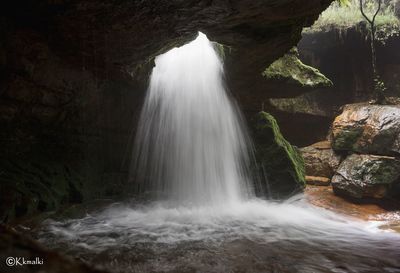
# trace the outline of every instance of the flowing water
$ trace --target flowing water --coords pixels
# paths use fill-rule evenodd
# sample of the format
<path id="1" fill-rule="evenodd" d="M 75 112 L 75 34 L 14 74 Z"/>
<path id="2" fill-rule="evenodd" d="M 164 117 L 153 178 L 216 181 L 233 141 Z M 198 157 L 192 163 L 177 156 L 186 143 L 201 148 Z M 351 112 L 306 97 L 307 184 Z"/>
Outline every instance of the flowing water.
<path id="1" fill-rule="evenodd" d="M 45 222 L 38 234 L 39 239 L 48 246 L 114 272 L 268 272 L 272 273 L 297 272 L 311 273 L 332 272 L 400 272 L 400 236 L 395 233 L 381 231 L 372 223 L 352 220 L 310 205 L 300 195 L 280 203 L 255 198 L 248 174 L 249 162 L 251 158 L 251 144 L 242 124 L 239 112 L 226 93 L 223 81 L 223 66 L 211 43 L 204 34 L 200 33 L 197 39 L 182 47 L 174 49 L 156 58 L 148 92 L 140 120 L 135 146 L 132 176 L 137 183 L 139 192 L 150 192 L 154 201 L 145 203 L 132 200 L 128 203 L 113 204 L 81 219 Z"/>
<path id="2" fill-rule="evenodd" d="M 156 58 L 148 92 L 142 112 L 136 138 L 133 169 L 137 174 L 135 181 L 139 181 L 140 190 L 148 190 L 158 193 L 158 198 L 163 197 L 180 205 L 193 206 L 212 205 L 216 206 L 239 202 L 245 198 L 251 193 L 246 172 L 249 157 L 247 138 L 241 124 L 238 112 L 229 99 L 225 91 L 223 81 L 223 66 L 211 43 L 204 34 L 199 33 L 198 39 L 182 47 L 174 49 Z"/>

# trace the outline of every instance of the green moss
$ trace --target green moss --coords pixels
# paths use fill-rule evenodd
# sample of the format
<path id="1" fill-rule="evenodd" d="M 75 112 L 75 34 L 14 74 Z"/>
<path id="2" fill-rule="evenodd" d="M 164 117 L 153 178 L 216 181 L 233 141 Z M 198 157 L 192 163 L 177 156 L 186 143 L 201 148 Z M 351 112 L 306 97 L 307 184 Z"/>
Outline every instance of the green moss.
<path id="1" fill-rule="evenodd" d="M 342 130 L 337 134 L 333 136 L 332 148 L 336 150 L 356 150 L 355 146 L 359 137 L 360 137 L 364 129 L 360 128 L 347 128 L 349 129 L 344 129 Z"/>
<path id="2" fill-rule="evenodd" d="M 223 60 L 226 58 L 227 52 L 229 55 L 232 51 L 232 47 L 222 44 L 215 42 L 213 42 L 213 45 L 215 50 L 222 60 Z"/>
<path id="3" fill-rule="evenodd" d="M 329 87 L 333 85 L 332 81 L 330 80 L 317 69 L 310 66 L 304 64 L 298 57 L 298 53 L 296 48 L 293 48 L 291 51 L 273 63 L 262 73 L 264 77 L 270 80 L 275 80 L 282 81 L 302 87 L 309 87 L 313 88 L 320 87 Z"/>
<path id="4" fill-rule="evenodd" d="M 399 175 L 398 170 L 399 172 L 399 166 L 398 162 L 386 160 L 383 160 L 370 167 L 368 167 L 372 175 L 371 184 L 391 184 Z"/>
<path id="5" fill-rule="evenodd" d="M 284 195 L 288 195 L 303 188 L 305 184 L 305 170 L 304 161 L 298 149 L 290 144 L 282 135 L 276 120 L 273 116 L 265 112 L 261 112 L 257 115 L 256 134 L 257 159 L 260 165 L 261 169 L 266 171 L 267 180 L 262 183 L 267 183 L 274 196 L 282 197 Z"/>

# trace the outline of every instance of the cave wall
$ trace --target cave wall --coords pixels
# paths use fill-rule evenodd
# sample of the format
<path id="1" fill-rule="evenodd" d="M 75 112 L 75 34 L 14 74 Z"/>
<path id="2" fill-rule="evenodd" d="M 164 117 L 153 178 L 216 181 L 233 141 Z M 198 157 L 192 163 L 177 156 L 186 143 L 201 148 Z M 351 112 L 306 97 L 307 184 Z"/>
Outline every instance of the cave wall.
<path id="1" fill-rule="evenodd" d="M 298 44 L 300 59 L 305 63 L 318 69 L 333 82 L 333 86 L 321 89 L 317 88 L 313 91 L 307 90 L 301 99 L 297 98 L 290 102 L 297 105 L 292 110 L 282 111 L 268 104 L 266 99 L 264 107 L 276 117 L 283 133 L 290 142 L 300 147 L 307 146 L 319 141 L 326 139 L 330 125 L 335 117 L 339 114 L 343 105 L 350 103 L 367 101 L 374 98 L 373 85 L 373 77 L 371 61 L 370 41 L 366 38 L 366 27 L 362 25 L 344 30 L 332 28 L 328 31 L 320 32 L 303 32 L 302 38 Z M 400 97 L 400 49 L 400 36 L 389 37 L 384 43 L 377 42 L 377 68 L 387 88 L 386 95 L 392 97 Z M 281 84 L 282 93 L 290 93 L 293 87 Z M 295 108 L 305 111 L 295 112 Z M 304 109 L 312 105 L 312 109 Z M 298 104 L 304 104 L 302 109 Z M 308 104 L 304 103 L 306 99 Z"/>
<path id="2" fill-rule="evenodd" d="M 325 100 L 320 102 L 328 106 L 338 106 L 348 103 L 367 100 L 373 97 L 373 75 L 372 71 L 370 42 L 366 35 L 366 31 L 361 25 L 347 30 L 343 30 L 333 29 L 328 32 L 310 33 L 305 33 L 298 45 L 299 51 L 302 59 L 319 69 L 334 82 L 334 86 L 326 93 Z M 377 68 L 387 88 L 386 96 L 400 96 L 400 84 L 399 86 L 400 75 L 400 36 L 393 36 L 382 42 L 377 42 Z"/>
<path id="3" fill-rule="evenodd" d="M 230 54 L 226 54 L 226 75 L 230 89 L 249 117 L 255 110 L 242 99 L 261 87 L 265 83 L 260 74 L 270 63 L 282 55 L 299 41 L 302 28 L 311 24 L 332 0 L 315 0 L 309 1 L 295 0 L 241 1 L 231 0 L 183 1 L 151 0 L 147 1 L 95 0 L 84 1 L 66 0 L 51 1 L 39 0 L 9 1 L 0 12 L 0 118 L 0 141 L 2 148 L 0 152 L 0 219 L 4 221 L 19 216 L 47 210 L 54 210 L 73 202 L 82 202 L 93 198 L 123 194 L 128 172 L 132 141 L 138 116 L 155 56 L 193 39 L 200 29 L 212 40 L 223 44 Z"/>

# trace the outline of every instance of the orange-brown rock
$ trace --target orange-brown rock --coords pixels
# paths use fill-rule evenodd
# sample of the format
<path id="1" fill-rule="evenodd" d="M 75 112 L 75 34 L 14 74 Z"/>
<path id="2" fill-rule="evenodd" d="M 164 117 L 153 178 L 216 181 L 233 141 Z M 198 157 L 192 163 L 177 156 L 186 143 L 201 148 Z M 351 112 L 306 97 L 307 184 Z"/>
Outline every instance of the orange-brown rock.
<path id="1" fill-rule="evenodd" d="M 345 106 L 342 114 L 335 118 L 332 127 L 332 146 L 334 150 L 351 151 L 362 153 L 371 154 L 387 155 L 400 154 L 400 105 L 380 105 L 358 104 L 351 104 Z"/>
<path id="2" fill-rule="evenodd" d="M 300 150 L 304 159 L 306 171 L 306 175 L 311 176 L 324 177 L 331 178 L 338 167 L 341 161 L 341 156 L 337 154 L 331 149 L 329 141 L 321 141 L 310 146 L 302 148 Z"/>
<path id="3" fill-rule="evenodd" d="M 305 179 L 306 179 L 306 183 L 310 185 L 322 186 L 326 186 L 330 185 L 331 181 L 330 179 L 326 177 L 312 176 L 306 176 Z"/>
<path id="4" fill-rule="evenodd" d="M 400 226 L 400 202 L 393 200 L 386 200 L 383 202 L 375 204 L 365 203 L 355 203 L 334 194 L 331 187 L 324 187 L 308 185 L 304 191 L 307 201 L 312 204 L 332 211 L 363 220 L 368 220 L 381 221 L 385 224 L 385 228 L 396 229 Z"/>

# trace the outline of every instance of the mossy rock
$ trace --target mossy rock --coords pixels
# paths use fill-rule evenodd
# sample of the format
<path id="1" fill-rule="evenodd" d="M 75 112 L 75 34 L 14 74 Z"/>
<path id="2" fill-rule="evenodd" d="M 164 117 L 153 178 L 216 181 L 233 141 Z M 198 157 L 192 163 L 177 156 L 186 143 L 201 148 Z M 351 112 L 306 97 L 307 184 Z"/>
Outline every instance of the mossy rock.
<path id="1" fill-rule="evenodd" d="M 363 132 L 363 128 L 357 128 L 349 127 L 345 128 L 336 134 L 332 144 L 333 148 L 338 151 L 349 150 L 355 150 L 357 139 L 361 136 Z"/>
<path id="2" fill-rule="evenodd" d="M 307 65 L 301 62 L 297 49 L 298 48 L 293 47 L 289 52 L 279 59 L 270 65 L 262 74 L 262 75 L 269 80 L 274 80 L 301 87 L 316 88 L 326 87 L 330 87 L 333 85 L 332 81 L 325 76 L 317 69 L 313 67 Z"/>
<path id="3" fill-rule="evenodd" d="M 372 105 L 364 103 L 357 103 L 344 106 L 342 114 L 336 117 L 332 125 L 331 133 L 332 147 L 334 150 L 360 153 L 365 154 L 396 156 L 400 154 L 400 105 Z"/>
<path id="4" fill-rule="evenodd" d="M 332 183 L 333 189 L 336 194 L 342 195 L 353 199 L 374 198 L 378 199 L 393 195 L 394 196 L 399 194 L 400 161 L 394 157 L 359 154 L 352 154 L 345 159 L 340 165 L 335 175 L 332 179 Z"/>
<path id="5" fill-rule="evenodd" d="M 297 147 L 290 144 L 282 135 L 276 120 L 271 114 L 264 112 L 259 112 L 257 118 L 255 128 L 256 155 L 257 161 L 256 174 L 258 181 L 256 188 L 258 194 L 274 198 L 284 198 L 302 190 L 305 185 L 305 168 L 304 161 Z"/>

